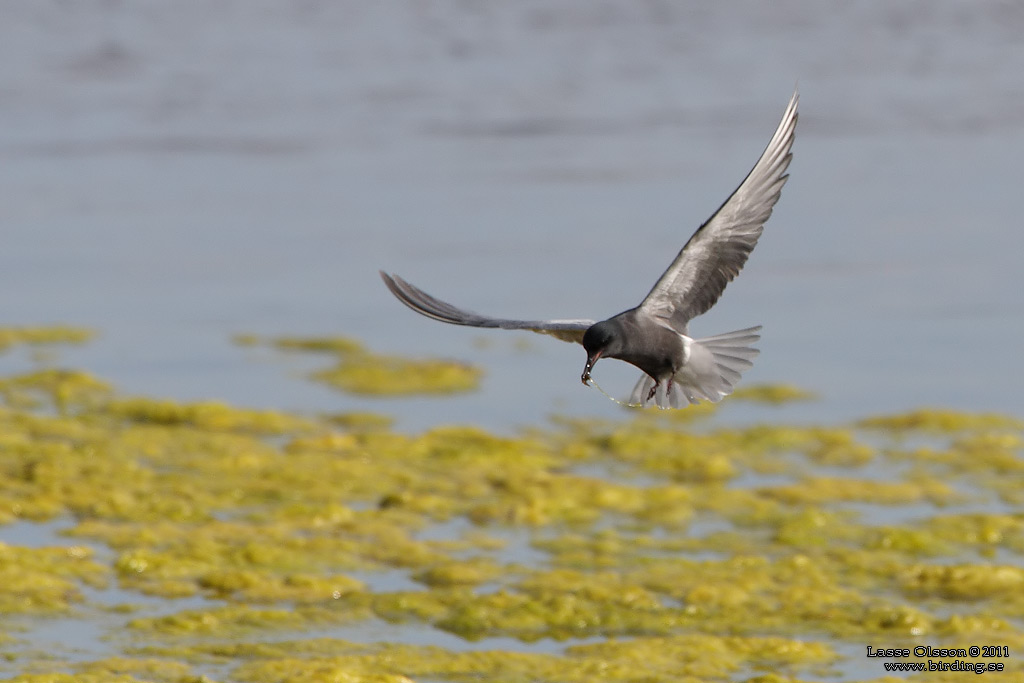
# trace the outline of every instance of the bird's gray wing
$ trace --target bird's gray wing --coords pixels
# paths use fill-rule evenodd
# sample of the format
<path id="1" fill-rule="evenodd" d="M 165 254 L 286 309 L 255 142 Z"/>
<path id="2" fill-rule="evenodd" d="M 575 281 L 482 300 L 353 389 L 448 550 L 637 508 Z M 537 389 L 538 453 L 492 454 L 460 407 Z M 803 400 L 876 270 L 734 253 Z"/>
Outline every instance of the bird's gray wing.
<path id="1" fill-rule="evenodd" d="M 381 275 L 387 287 L 400 301 L 413 310 L 423 315 L 443 322 L 460 325 L 485 328 L 496 328 L 516 330 L 527 330 L 552 336 L 564 341 L 582 343 L 584 332 L 595 322 L 588 320 L 560 320 L 532 321 L 492 318 L 458 308 L 434 297 L 397 276 L 381 271 Z"/>
<path id="2" fill-rule="evenodd" d="M 727 285 L 740 271 L 757 242 L 787 179 L 797 115 L 798 95 L 795 91 L 778 127 L 762 155 L 746 178 L 710 219 L 697 230 L 640 305 L 641 311 L 665 320 L 675 329 L 685 332 L 688 321 L 707 311 L 717 302 Z"/>

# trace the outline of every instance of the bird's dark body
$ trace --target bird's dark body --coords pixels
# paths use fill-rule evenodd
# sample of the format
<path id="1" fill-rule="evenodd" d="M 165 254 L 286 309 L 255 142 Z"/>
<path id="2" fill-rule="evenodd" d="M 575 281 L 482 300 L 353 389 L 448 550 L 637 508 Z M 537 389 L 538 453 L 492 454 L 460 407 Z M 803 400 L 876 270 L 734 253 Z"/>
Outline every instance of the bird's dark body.
<path id="1" fill-rule="evenodd" d="M 683 341 L 679 333 L 655 322 L 639 313 L 638 309 L 634 308 L 619 314 L 601 323 L 614 331 L 614 339 L 630 339 L 630 344 L 624 345 L 611 344 L 602 355 L 624 361 L 635 366 L 656 380 L 660 380 L 672 375 L 681 368 L 685 354 Z"/>

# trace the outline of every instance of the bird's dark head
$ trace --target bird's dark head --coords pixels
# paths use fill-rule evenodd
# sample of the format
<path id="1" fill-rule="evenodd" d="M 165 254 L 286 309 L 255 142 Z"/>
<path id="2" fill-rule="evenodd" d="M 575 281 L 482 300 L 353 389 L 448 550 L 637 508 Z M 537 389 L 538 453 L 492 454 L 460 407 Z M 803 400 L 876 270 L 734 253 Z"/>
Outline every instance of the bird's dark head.
<path id="1" fill-rule="evenodd" d="M 609 354 L 616 343 L 618 338 L 614 324 L 609 321 L 603 321 L 595 324 L 586 330 L 582 342 L 587 354 L 586 366 L 581 378 L 585 385 L 589 384 L 591 370 L 598 359 Z"/>

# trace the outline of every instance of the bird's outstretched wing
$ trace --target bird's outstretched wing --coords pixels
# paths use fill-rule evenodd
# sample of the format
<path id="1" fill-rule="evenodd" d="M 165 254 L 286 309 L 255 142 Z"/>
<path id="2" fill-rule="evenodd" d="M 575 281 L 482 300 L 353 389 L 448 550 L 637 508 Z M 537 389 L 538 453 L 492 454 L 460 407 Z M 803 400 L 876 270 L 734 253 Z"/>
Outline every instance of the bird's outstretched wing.
<path id="1" fill-rule="evenodd" d="M 710 219 L 697 230 L 640 305 L 640 310 L 667 321 L 674 329 L 685 332 L 688 321 L 707 311 L 717 302 L 727 285 L 740 271 L 757 242 L 786 181 L 797 118 L 798 95 L 795 91 L 774 135 L 760 158 L 746 178 Z"/>
<path id="2" fill-rule="evenodd" d="M 403 303 L 416 312 L 439 321 L 460 325 L 485 328 L 496 328 L 516 330 L 527 330 L 552 336 L 564 341 L 582 343 L 584 332 L 595 322 L 588 320 L 562 320 L 532 321 L 492 318 L 458 308 L 434 297 L 397 276 L 380 271 L 381 276 L 389 290 Z"/>

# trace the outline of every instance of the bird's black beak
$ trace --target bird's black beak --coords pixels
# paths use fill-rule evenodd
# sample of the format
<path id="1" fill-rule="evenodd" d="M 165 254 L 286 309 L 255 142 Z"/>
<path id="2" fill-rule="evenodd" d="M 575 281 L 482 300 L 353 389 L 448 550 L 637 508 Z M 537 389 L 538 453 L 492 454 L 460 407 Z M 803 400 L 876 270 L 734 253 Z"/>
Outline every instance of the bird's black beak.
<path id="1" fill-rule="evenodd" d="M 601 356 L 601 352 L 599 351 L 592 355 L 588 356 L 584 371 L 581 377 L 581 379 L 584 385 L 589 386 L 591 370 Z"/>

